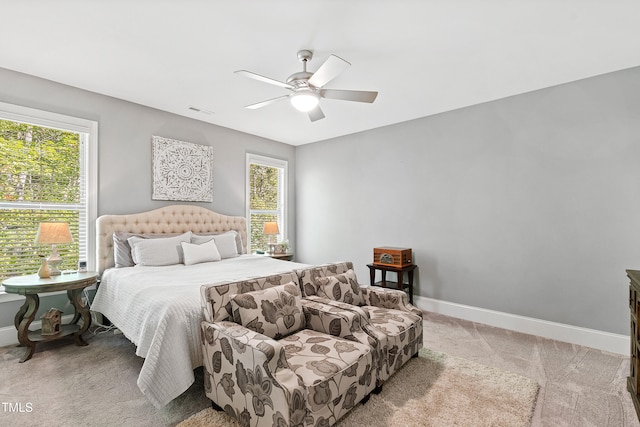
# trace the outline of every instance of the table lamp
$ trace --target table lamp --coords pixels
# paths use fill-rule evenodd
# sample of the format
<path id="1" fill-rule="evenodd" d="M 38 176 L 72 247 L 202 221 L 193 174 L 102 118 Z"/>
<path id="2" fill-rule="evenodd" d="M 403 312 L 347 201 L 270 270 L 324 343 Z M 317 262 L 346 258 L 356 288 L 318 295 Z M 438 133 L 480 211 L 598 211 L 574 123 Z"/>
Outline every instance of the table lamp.
<path id="1" fill-rule="evenodd" d="M 67 244 L 73 242 L 73 240 L 68 223 L 64 222 L 42 222 L 39 225 L 35 240 L 35 244 L 48 245 L 52 245 L 52 250 L 51 254 L 46 260 L 47 262 L 42 265 L 38 273 L 41 278 L 45 278 L 53 276 L 62 274 L 58 267 L 63 261 L 58 252 L 56 245 L 61 244 Z M 45 268 L 48 264 L 49 268 Z M 49 270 L 48 275 L 46 270 Z"/>
<path id="2" fill-rule="evenodd" d="M 277 222 L 265 222 L 264 225 L 263 232 L 264 234 L 269 236 L 269 252 L 272 253 L 274 252 L 274 246 L 275 244 L 274 237 L 279 234 L 279 230 Z"/>

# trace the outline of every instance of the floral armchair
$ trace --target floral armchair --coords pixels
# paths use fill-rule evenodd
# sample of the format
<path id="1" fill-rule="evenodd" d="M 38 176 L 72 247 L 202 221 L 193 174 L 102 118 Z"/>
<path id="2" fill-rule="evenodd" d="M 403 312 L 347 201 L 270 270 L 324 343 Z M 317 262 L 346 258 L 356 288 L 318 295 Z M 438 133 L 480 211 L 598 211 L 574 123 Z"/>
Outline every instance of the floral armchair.
<path id="1" fill-rule="evenodd" d="M 205 375 L 205 393 L 217 407 L 236 419 L 243 426 L 330 426 L 374 390 L 376 379 L 376 341 L 362 330 L 359 317 L 348 311 L 327 311 L 325 305 L 310 301 L 303 301 L 296 273 L 284 273 L 272 276 L 201 287 L 204 320 L 201 325 Z"/>
<path id="2" fill-rule="evenodd" d="M 377 287 L 367 287 L 359 285 L 351 262 L 341 262 L 297 270 L 297 272 L 303 294 L 308 300 L 333 306 L 336 311 L 349 311 L 360 316 L 363 329 L 378 342 L 377 386 L 381 386 L 389 377 L 403 366 L 411 357 L 416 356 L 423 343 L 423 335 L 422 312 L 409 303 L 406 293 L 400 290 Z"/>

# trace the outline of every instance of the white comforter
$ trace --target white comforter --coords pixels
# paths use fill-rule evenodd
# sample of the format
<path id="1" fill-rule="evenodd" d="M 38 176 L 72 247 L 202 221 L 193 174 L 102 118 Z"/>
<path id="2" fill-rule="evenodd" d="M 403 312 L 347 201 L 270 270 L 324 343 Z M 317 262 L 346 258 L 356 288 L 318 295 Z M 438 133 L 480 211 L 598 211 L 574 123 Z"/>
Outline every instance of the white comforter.
<path id="1" fill-rule="evenodd" d="M 307 266 L 303 264 L 282 261 L 263 256 L 243 255 L 236 258 L 187 266 L 146 267 L 142 266 L 109 269 L 105 271 L 90 310 L 102 313 L 131 341 L 137 346 L 136 354 L 145 358 L 137 383 L 143 394 L 158 408 L 162 407 L 185 391 L 194 381 L 193 370 L 203 364 L 199 330 L 202 317 L 200 289 L 202 285 L 279 273 Z"/>

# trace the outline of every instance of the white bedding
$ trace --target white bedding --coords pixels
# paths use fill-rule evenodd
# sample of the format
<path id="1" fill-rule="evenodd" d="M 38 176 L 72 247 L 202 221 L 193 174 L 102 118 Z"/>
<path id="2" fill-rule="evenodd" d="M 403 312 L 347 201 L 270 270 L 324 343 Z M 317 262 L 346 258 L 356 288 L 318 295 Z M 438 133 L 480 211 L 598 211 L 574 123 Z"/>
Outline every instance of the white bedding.
<path id="1" fill-rule="evenodd" d="M 91 309 L 104 315 L 131 341 L 137 346 L 136 355 L 145 358 L 137 383 L 143 394 L 158 408 L 162 407 L 185 391 L 194 381 L 193 369 L 202 365 L 202 353 L 199 328 L 202 317 L 200 286 L 289 271 L 307 266 L 302 264 L 276 260 L 269 257 L 256 255 L 242 255 L 236 258 L 187 266 L 183 265 L 156 267 L 141 266 L 109 269 L 104 272 Z"/>

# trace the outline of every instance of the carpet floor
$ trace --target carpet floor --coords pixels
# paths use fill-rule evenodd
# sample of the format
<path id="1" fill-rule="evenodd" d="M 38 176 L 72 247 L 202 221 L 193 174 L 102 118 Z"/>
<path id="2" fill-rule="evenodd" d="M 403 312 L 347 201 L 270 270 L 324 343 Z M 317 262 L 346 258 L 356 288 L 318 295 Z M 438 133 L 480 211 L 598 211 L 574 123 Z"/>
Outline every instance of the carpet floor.
<path id="1" fill-rule="evenodd" d="M 196 381 L 185 393 L 160 410 L 155 409 L 139 391 L 136 382 L 143 360 L 135 355 L 135 347 L 121 335 L 92 335 L 88 333 L 84 335 L 90 346 L 78 348 L 71 339 L 39 344 L 32 359 L 22 364 L 17 363 L 24 350 L 14 346 L 0 347 L 0 426 L 101 426 L 171 427 L 210 406 L 210 401 L 204 396 L 202 369 L 196 370 Z M 531 426 L 599 427 L 639 427 L 640 423 L 626 388 L 626 378 L 629 372 L 629 357 L 510 331 L 431 313 L 424 313 L 425 348 L 533 379 L 540 387 Z M 9 403 L 16 410 L 20 404 L 21 413 L 8 408 Z"/>
<path id="2" fill-rule="evenodd" d="M 418 358 L 412 359 L 385 384 L 380 394 L 371 396 L 368 402 L 358 405 L 337 423 L 338 427 L 362 427 L 373 426 L 406 427 L 492 426 L 529 427 L 538 391 L 538 384 L 528 378 L 422 348 Z M 241 427 L 230 416 L 208 408 L 180 423 L 177 427 Z"/>

